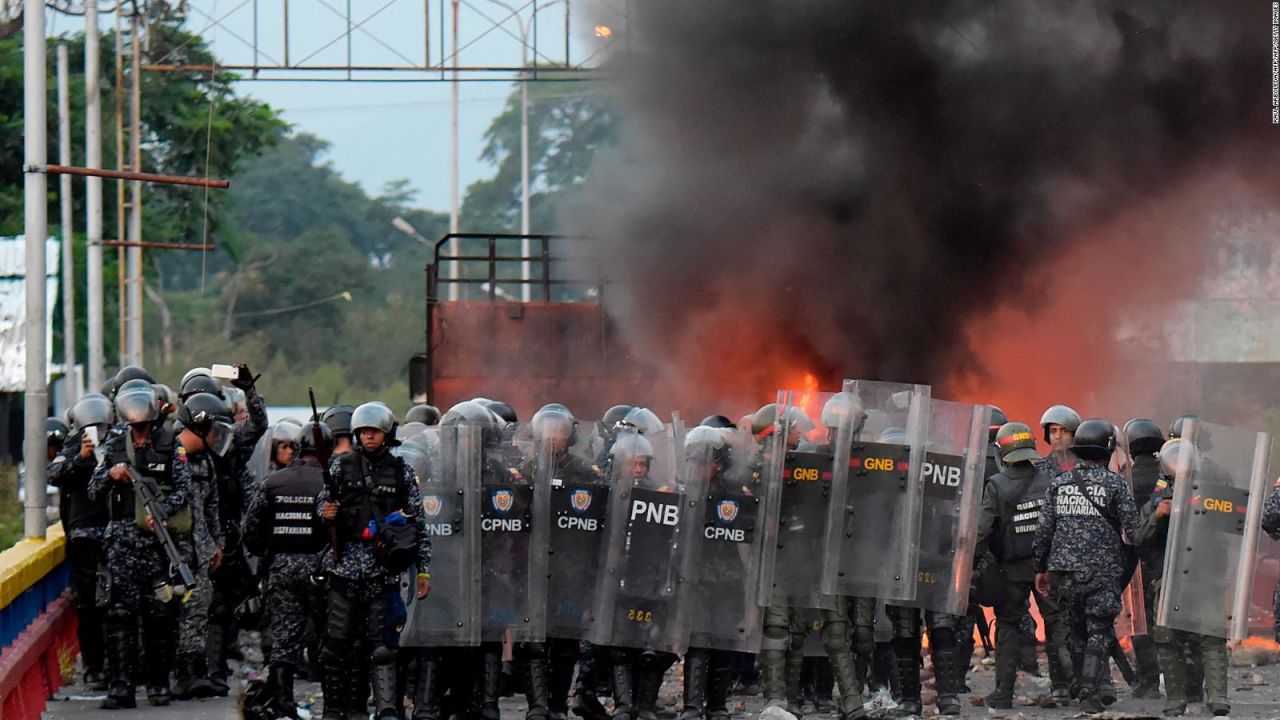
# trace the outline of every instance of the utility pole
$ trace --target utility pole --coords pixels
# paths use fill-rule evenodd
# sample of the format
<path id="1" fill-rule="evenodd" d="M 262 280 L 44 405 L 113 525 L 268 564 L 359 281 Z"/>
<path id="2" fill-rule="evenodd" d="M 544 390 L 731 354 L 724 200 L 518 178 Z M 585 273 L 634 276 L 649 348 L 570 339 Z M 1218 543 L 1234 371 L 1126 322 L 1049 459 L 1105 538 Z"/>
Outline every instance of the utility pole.
<path id="1" fill-rule="evenodd" d="M 102 255 L 103 197 L 102 177 L 87 176 L 85 181 L 86 203 L 86 299 L 88 355 L 87 388 L 96 393 L 105 382 L 103 259 Z M 102 168 L 102 150 L 100 88 L 100 53 L 97 2 L 87 2 L 85 6 L 85 164 L 88 169 Z"/>
<path id="2" fill-rule="evenodd" d="M 47 521 L 46 426 L 48 393 L 46 367 L 46 287 L 47 177 L 44 170 L 47 151 L 46 45 L 44 19 L 44 0 L 24 0 L 24 104 L 23 108 L 24 152 L 25 317 L 24 322 L 25 365 L 24 430 L 24 538 L 41 539 L 45 538 Z"/>
<path id="3" fill-rule="evenodd" d="M 76 335 L 75 314 L 72 209 L 72 181 L 70 175 L 60 175 L 59 182 L 62 268 L 61 273 L 63 317 L 63 340 L 64 378 L 69 404 L 78 400 L 80 384 L 75 368 L 76 364 L 75 339 Z M 71 165 L 70 115 L 69 102 L 69 62 L 66 44 L 59 44 L 57 48 L 57 97 L 59 136 L 59 162 L 63 165 Z"/>

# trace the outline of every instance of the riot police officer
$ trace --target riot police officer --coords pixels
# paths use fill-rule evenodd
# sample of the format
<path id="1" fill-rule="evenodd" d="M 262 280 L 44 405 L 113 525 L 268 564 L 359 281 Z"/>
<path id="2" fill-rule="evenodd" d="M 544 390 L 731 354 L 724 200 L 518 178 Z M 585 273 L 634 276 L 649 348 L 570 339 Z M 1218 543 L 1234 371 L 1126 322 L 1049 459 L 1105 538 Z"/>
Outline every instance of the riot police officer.
<path id="1" fill-rule="evenodd" d="M 351 452 L 354 447 L 354 441 L 351 424 L 351 416 L 355 409 L 352 405 L 339 404 L 328 408 L 322 415 L 322 421 L 331 429 L 334 439 L 333 455 L 340 455 Z"/>
<path id="2" fill-rule="evenodd" d="M 115 410 L 122 425 L 106 439 L 103 457 L 89 484 L 90 500 L 108 499 L 111 519 L 106 533 L 105 589 L 108 605 L 106 618 L 108 693 L 102 704 L 104 710 L 135 707 L 133 661 L 138 655 L 135 646 L 140 626 L 147 652 L 144 675 L 149 703 L 165 706 L 170 701 L 169 668 L 172 660 L 179 599 L 169 578 L 170 559 L 153 531 L 155 520 L 145 509 L 133 486 L 135 476 L 154 481 L 163 497 L 160 501 L 167 527 L 177 543 L 190 544 L 191 514 L 188 499 L 191 477 L 185 449 L 159 420 L 156 394 L 149 381 L 135 380 L 133 386 L 127 382 L 116 389 Z"/>
<path id="3" fill-rule="evenodd" d="M 183 604 L 180 622 L 174 696 L 180 699 L 215 695 L 215 687 L 209 677 L 206 652 L 210 608 L 212 604 L 212 586 L 209 572 L 221 564 L 222 549 L 226 542 L 220 515 L 217 475 L 214 458 L 227 454 L 233 441 L 233 422 L 229 409 L 220 398 L 208 393 L 196 393 L 187 396 L 176 416 L 180 430 L 178 438 L 186 450 L 192 478 L 189 496 L 193 515 L 193 542 L 188 560 L 197 580 L 189 599 Z"/>
<path id="4" fill-rule="evenodd" d="M 414 564 L 417 568 L 417 597 L 426 598 L 430 588 L 430 540 L 425 530 L 417 478 L 411 467 L 389 451 L 388 440 L 394 437 L 396 417 L 383 403 L 371 402 L 360 406 L 352 413 L 351 424 L 359 443 L 357 451 L 334 456 L 330 470 L 336 487 L 336 498 L 327 488 L 321 491 L 319 509 L 322 519 L 337 526 L 342 557 L 325 556 L 325 568 L 329 583 L 327 628 L 323 653 L 325 706 L 324 717 L 333 720 L 364 711 L 364 701 L 354 690 L 363 683 L 350 669 L 369 663 L 377 718 L 398 718 L 400 701 L 397 695 L 396 656 L 399 632 L 392 623 L 395 603 L 400 603 L 399 614 L 404 613 L 398 590 L 398 574 Z"/>
<path id="5" fill-rule="evenodd" d="M 114 409 L 106 397 L 95 393 L 84 396 L 71 409 L 70 415 L 74 430 L 48 466 L 49 483 L 59 488 L 63 510 L 62 519 L 67 537 L 67 555 L 71 565 L 71 585 L 77 612 L 77 633 L 85 669 L 84 682 L 93 689 L 105 690 L 103 612 L 95 598 L 98 569 L 103 559 L 104 545 L 109 512 L 105 499 L 94 500 L 89 497 L 88 488 L 97 462 L 94 452 L 98 444 L 105 439 L 114 422 Z"/>
<path id="6" fill-rule="evenodd" d="M 243 535 L 246 547 L 262 560 L 266 583 L 265 602 L 270 609 L 268 634 L 270 638 L 271 655 L 268 661 L 268 688 L 280 712 L 292 718 L 298 718 L 293 693 L 295 671 L 302 663 L 308 618 L 315 618 L 313 576 L 317 573 L 328 538 L 314 509 L 324 487 L 327 469 L 321 462 L 332 452 L 332 432 L 320 421 L 312 421 L 302 426 L 298 441 L 298 460 L 274 472 L 258 485 L 250 499 L 243 523 Z"/>
<path id="7" fill-rule="evenodd" d="M 1072 455 L 1070 450 L 1075 432 L 1081 423 L 1081 418 L 1075 410 L 1065 405 L 1053 405 L 1045 411 L 1040 422 L 1043 432 L 1043 440 L 1049 445 L 1050 451 L 1041 461 L 1042 466 L 1053 476 L 1071 469 L 1075 464 L 1076 460 Z"/>
<path id="8" fill-rule="evenodd" d="M 409 409 L 405 416 L 405 423 L 417 422 L 429 426 L 438 424 L 441 416 L 439 409 L 432 405 L 426 404 L 418 404 Z"/>
<path id="9" fill-rule="evenodd" d="M 1103 706 L 1098 690 L 1115 639 L 1114 622 L 1121 608 L 1121 592 L 1132 573 L 1130 542 L 1139 522 L 1131 492 L 1124 480 L 1106 468 L 1115 447 L 1114 427 L 1108 421 L 1095 419 L 1081 423 L 1074 432 L 1070 450 L 1079 463 L 1071 470 L 1058 476 L 1050 486 L 1037 526 L 1035 545 L 1037 589 L 1043 594 L 1049 593 L 1051 582 L 1070 618 L 1070 650 L 1077 672 L 1080 706 L 1086 712 L 1100 712 Z"/>
<path id="10" fill-rule="evenodd" d="M 1203 659 L 1203 690 L 1209 711 L 1215 716 L 1229 715 L 1227 691 L 1228 658 L 1224 639 L 1155 625 L 1151 634 L 1164 678 L 1166 695 L 1164 710 L 1165 716 L 1177 716 L 1185 713 L 1193 682 L 1199 684 L 1200 680 L 1191 678 L 1191 656 L 1199 653 Z M 1167 546 L 1174 485 L 1177 481 L 1178 456 L 1184 441 L 1178 437 L 1166 442 L 1159 453 L 1162 472 L 1149 500 L 1143 507 L 1135 540 L 1144 552 L 1155 577 L 1151 582 L 1158 592 L 1161 583 Z M 1272 501 L 1277 494 L 1273 491 L 1264 508 L 1264 530 L 1267 526 L 1267 511 L 1278 503 Z"/>
<path id="11" fill-rule="evenodd" d="M 1046 647 L 1051 672 L 1053 701 L 1064 704 L 1069 701 L 1069 674 L 1058 669 L 1062 665 L 1058 650 L 1065 645 L 1067 630 L 1055 599 L 1036 590 L 1033 545 L 1040 515 L 1053 477 L 1041 465 L 1035 438 L 1029 426 L 1015 422 L 1000 426 L 994 441 L 1002 470 L 990 478 L 985 488 L 978 522 L 976 556 L 981 558 L 989 549 L 1005 581 L 1003 601 L 996 605 L 997 636 L 996 653 L 996 688 L 986 699 L 989 708 L 1011 709 L 1019 661 L 1026 638 L 1020 629 L 1021 620 L 1028 612 L 1028 595 L 1032 596 L 1045 623 Z"/>
<path id="12" fill-rule="evenodd" d="M 1164 442 L 1164 437 L 1158 425 L 1148 419 L 1136 418 L 1125 423 L 1123 431 L 1131 461 L 1130 472 L 1135 503 L 1140 510 L 1146 506 L 1154 492 L 1161 475 L 1160 463 L 1158 454 Z M 1138 666 L 1139 682 L 1133 690 L 1134 698 L 1160 698 L 1160 671 L 1154 639 L 1148 634 L 1133 636 L 1132 641 Z M 1154 624 L 1155 615 L 1155 581 L 1161 571 L 1152 565 L 1150 553 L 1141 553 L 1141 563 L 1146 617 Z"/>

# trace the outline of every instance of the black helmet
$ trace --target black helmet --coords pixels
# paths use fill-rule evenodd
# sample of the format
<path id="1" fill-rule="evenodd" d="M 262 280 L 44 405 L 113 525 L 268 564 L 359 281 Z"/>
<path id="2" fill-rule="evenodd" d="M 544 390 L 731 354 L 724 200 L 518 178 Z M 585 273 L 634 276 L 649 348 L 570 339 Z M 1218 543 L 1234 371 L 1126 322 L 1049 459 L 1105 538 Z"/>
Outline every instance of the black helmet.
<path id="1" fill-rule="evenodd" d="M 84 396 L 71 408 L 70 415 L 73 425 L 78 428 L 83 428 L 90 425 L 112 425 L 115 421 L 114 409 L 109 399 L 101 394 L 93 393 Z"/>
<path id="2" fill-rule="evenodd" d="M 1185 414 L 1174 419 L 1170 426 L 1168 434 L 1169 439 L 1173 439 L 1182 438 L 1184 431 L 1184 426 L 1187 420 L 1199 419 L 1196 414 Z"/>
<path id="3" fill-rule="evenodd" d="M 68 425 L 59 418 L 55 417 L 49 417 L 46 421 L 46 430 L 47 442 L 50 444 L 56 444 L 60 447 L 66 440 L 71 431 Z"/>
<path id="4" fill-rule="evenodd" d="M 405 424 L 416 422 L 429 426 L 438 424 L 441 414 L 438 408 L 432 405 L 426 404 L 418 404 L 409 409 L 405 416 Z"/>
<path id="5" fill-rule="evenodd" d="M 119 370 L 114 378 L 114 391 L 118 393 L 125 383 L 131 380 L 144 380 L 149 384 L 154 383 L 153 378 L 142 368 L 138 366 L 125 366 Z"/>
<path id="6" fill-rule="evenodd" d="M 212 372 L 210 368 L 206 367 L 196 367 L 189 370 L 184 374 L 179 383 L 179 389 L 186 384 L 188 380 L 197 375 L 202 375 L 212 377 Z"/>
<path id="7" fill-rule="evenodd" d="M 352 405 L 340 404 L 331 407 L 323 413 L 321 419 L 331 430 L 335 439 L 345 436 L 351 437 L 352 433 L 351 418 L 355 409 Z"/>
<path id="8" fill-rule="evenodd" d="M 322 455 L 332 451 L 334 444 L 334 433 L 326 423 L 312 421 L 302 425 L 298 439 L 299 455 L 309 454 Z M 317 448 L 315 436 L 316 427 L 320 428 L 321 442 L 324 448 Z"/>
<path id="9" fill-rule="evenodd" d="M 209 375 L 201 374 L 197 374 L 191 376 L 182 383 L 179 393 L 179 397 L 183 400 L 197 393 L 205 393 L 214 395 L 220 398 L 225 398 L 221 384 Z"/>
<path id="10" fill-rule="evenodd" d="M 508 404 L 502 401 L 496 400 L 489 400 L 483 403 L 487 408 L 506 423 L 518 423 L 518 417 L 513 408 Z"/>
<path id="11" fill-rule="evenodd" d="M 988 439 L 989 442 L 995 442 L 996 436 L 1002 426 L 1009 422 L 1006 413 L 999 407 L 995 405 L 989 405 L 991 410 Z"/>
<path id="12" fill-rule="evenodd" d="M 234 437 L 234 424 L 230 410 L 222 399 L 210 393 L 197 393 L 187 398 L 177 412 L 177 419 L 185 429 L 190 430 L 201 437 L 209 451 L 222 457 L 229 450 Z"/>
<path id="13" fill-rule="evenodd" d="M 601 419 L 602 425 L 607 429 L 611 429 L 617 424 L 622 421 L 633 408 L 631 405 L 619 404 L 611 407 L 604 413 Z"/>
<path id="14" fill-rule="evenodd" d="M 1141 455 L 1154 454 L 1159 452 L 1165 441 L 1163 434 L 1157 424 L 1149 419 L 1136 418 L 1127 422 L 1123 430 L 1127 443 L 1130 455 Z"/>
<path id="15" fill-rule="evenodd" d="M 727 417 L 723 415 L 710 415 L 703 419 L 698 425 L 714 428 L 735 428 L 734 423 Z"/>
<path id="16" fill-rule="evenodd" d="M 1081 459 L 1099 462 L 1104 462 L 1108 460 L 1115 448 L 1115 430 L 1113 425 L 1108 421 L 1101 419 L 1091 419 L 1081 423 L 1076 429 L 1071 448 L 1072 453 Z"/>

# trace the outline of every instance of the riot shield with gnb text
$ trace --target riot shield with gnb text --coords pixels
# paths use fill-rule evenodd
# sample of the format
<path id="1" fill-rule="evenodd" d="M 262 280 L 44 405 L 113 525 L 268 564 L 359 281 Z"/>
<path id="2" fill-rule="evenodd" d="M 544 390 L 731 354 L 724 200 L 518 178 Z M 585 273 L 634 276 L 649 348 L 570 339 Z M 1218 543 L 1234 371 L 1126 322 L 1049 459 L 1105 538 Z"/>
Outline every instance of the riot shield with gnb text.
<path id="1" fill-rule="evenodd" d="M 764 451 L 756 465 L 764 469 L 765 487 L 760 604 L 774 607 L 835 608 L 835 598 L 822 591 L 823 576 L 833 572 L 836 557 L 825 552 L 829 539 L 830 506 L 835 485 L 843 485 L 848 469 L 849 440 L 860 413 L 849 395 L 804 390 L 780 390 L 776 401 L 776 421 L 763 440 Z"/>
<path id="2" fill-rule="evenodd" d="M 914 599 L 918 589 L 917 579 L 923 486 L 921 482 L 929 420 L 930 386 L 846 379 L 843 394 L 851 399 L 857 413 L 848 459 L 847 482 L 833 482 L 826 553 L 835 559 L 833 571 L 823 575 L 823 593 L 877 598 L 895 603 Z"/>
<path id="3" fill-rule="evenodd" d="M 473 646 L 480 642 L 479 604 L 480 506 L 478 501 L 481 443 L 479 427 L 463 425 L 430 429 L 437 434 L 436 452 L 428 473 L 418 475 L 426 529 L 432 541 L 432 588 L 428 599 L 411 601 L 401 643 L 408 647 Z"/>
<path id="4" fill-rule="evenodd" d="M 670 427 L 642 435 L 629 428 L 619 432 L 610 451 L 611 487 L 609 498 L 607 554 L 598 575 L 598 593 L 588 639 L 594 644 L 679 653 L 687 647 L 689 629 L 687 616 L 691 566 L 697 546 L 700 518 L 694 511 L 695 499 L 706 489 L 693 478 L 677 478 L 674 441 Z"/>
<path id="5" fill-rule="evenodd" d="M 1162 584 L 1158 600 L 1156 623 L 1160 626 L 1235 640 L 1243 639 L 1247 634 L 1249 599 L 1262 510 L 1268 484 L 1271 443 L 1270 434 L 1208 423 L 1193 419 L 1185 422 L 1173 476 L 1174 487 Z"/>

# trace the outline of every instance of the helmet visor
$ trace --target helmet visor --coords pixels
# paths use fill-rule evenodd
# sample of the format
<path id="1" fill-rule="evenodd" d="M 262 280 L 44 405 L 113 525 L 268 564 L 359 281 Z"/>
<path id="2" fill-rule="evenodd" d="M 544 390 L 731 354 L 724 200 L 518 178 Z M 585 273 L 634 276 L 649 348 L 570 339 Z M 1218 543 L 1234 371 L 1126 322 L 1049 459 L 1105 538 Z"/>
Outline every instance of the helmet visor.
<path id="1" fill-rule="evenodd" d="M 155 420 L 158 415 L 155 392 L 148 385 L 147 389 L 133 389 L 117 396 L 115 402 L 118 418 L 128 424 L 135 424 L 149 422 Z"/>
<path id="2" fill-rule="evenodd" d="M 230 449 L 233 442 L 235 429 L 233 424 L 224 420 L 214 420 L 204 435 L 203 439 L 209 451 L 220 457 L 225 456 Z"/>

